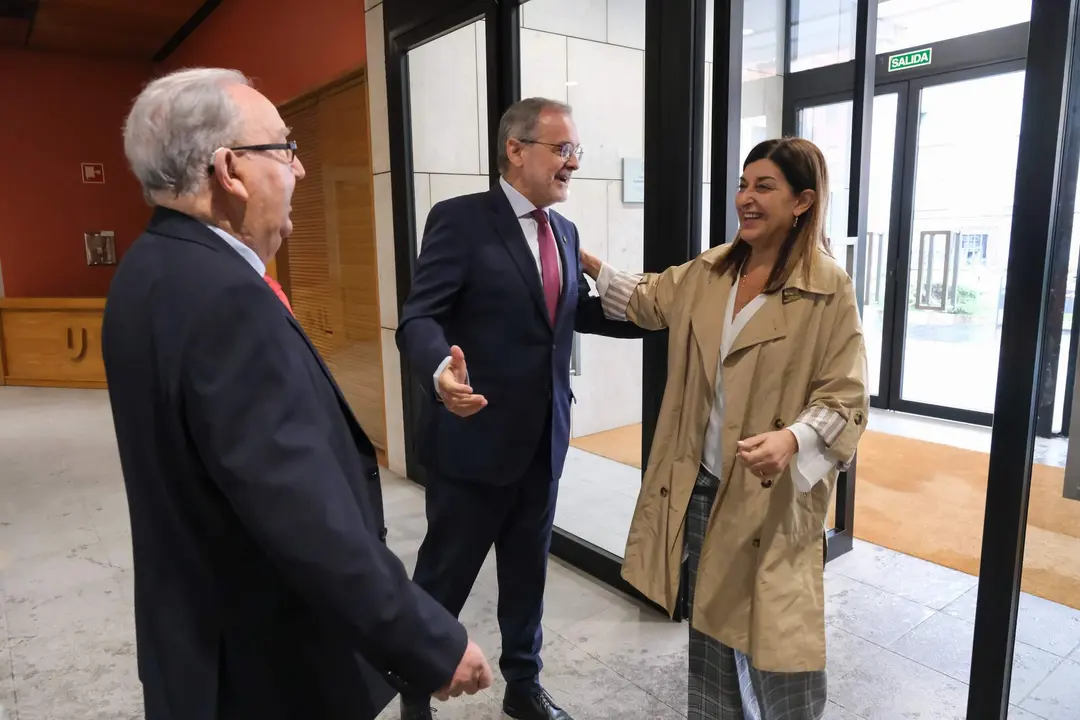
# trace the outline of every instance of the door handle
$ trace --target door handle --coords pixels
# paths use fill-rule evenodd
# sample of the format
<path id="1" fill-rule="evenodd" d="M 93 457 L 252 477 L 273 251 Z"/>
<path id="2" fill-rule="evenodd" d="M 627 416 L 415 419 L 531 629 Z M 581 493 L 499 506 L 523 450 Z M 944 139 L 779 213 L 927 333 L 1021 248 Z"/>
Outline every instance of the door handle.
<path id="1" fill-rule="evenodd" d="M 69 326 L 66 333 L 67 345 L 69 352 L 69 359 L 75 362 L 79 362 L 83 360 L 87 354 L 88 338 L 87 330 L 84 328 L 80 328 L 80 340 L 79 347 L 76 351 L 74 331 Z"/>

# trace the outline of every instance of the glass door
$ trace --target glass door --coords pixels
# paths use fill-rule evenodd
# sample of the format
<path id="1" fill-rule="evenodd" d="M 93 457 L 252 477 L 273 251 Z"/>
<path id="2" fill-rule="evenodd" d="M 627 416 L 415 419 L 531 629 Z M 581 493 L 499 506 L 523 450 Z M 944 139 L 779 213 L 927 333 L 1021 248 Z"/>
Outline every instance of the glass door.
<path id="1" fill-rule="evenodd" d="M 994 403 L 1005 267 L 1007 262 L 1024 78 L 1023 66 L 1010 63 L 877 86 L 873 111 L 867 236 L 856 240 L 863 248 L 849 246 L 847 237 L 852 102 L 849 95 L 819 97 L 796 106 L 795 133 L 818 144 L 827 159 L 831 183 L 826 230 L 838 261 L 845 264 L 862 291 L 864 333 L 867 346 L 873 406 L 989 426 Z M 855 268 L 855 257 L 864 257 L 863 267 Z"/>
<path id="2" fill-rule="evenodd" d="M 884 370 L 882 365 L 888 258 L 890 244 L 894 178 L 896 170 L 897 125 L 903 88 L 879 88 L 874 100 L 871 147 L 869 217 L 867 237 L 860 240 L 865 244 L 865 266 L 859 279 L 859 269 L 848 268 L 863 286 L 862 316 L 867 347 L 871 396 L 878 397 Z M 797 134 L 818 144 L 825 156 L 830 175 L 829 209 L 826 221 L 826 231 L 838 260 L 843 263 L 850 257 L 858 257 L 857 248 L 846 247 L 850 168 L 850 150 L 853 104 L 850 99 L 799 108 L 797 115 Z"/>
<path id="3" fill-rule="evenodd" d="M 986 416 L 993 413 L 1001 326 L 1025 74 L 1019 71 L 926 86 L 912 96 L 918 111 L 914 155 L 914 182 L 907 261 L 899 397 L 905 404 L 932 405 Z"/>

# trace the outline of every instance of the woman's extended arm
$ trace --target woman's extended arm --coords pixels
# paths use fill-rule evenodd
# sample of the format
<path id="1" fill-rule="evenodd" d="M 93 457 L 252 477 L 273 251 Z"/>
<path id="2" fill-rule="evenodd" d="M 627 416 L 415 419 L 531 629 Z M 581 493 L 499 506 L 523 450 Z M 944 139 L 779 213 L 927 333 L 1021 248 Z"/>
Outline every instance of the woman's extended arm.
<path id="1" fill-rule="evenodd" d="M 629 320 L 640 327 L 650 330 L 659 330 L 668 327 L 670 314 L 674 308 L 678 286 L 685 276 L 693 261 L 669 268 L 661 273 L 635 274 L 617 270 L 581 250 L 582 266 L 586 273 L 595 280 L 606 318 L 614 320 Z"/>

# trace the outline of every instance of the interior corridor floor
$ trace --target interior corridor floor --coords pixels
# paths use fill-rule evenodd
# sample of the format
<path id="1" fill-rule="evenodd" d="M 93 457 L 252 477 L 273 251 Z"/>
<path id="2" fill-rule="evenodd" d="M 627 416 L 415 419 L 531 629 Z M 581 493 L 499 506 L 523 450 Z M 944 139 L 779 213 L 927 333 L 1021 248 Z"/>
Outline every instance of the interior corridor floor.
<path id="1" fill-rule="evenodd" d="M 102 392 L 0 388 L 0 709 L 2 720 L 127 720 L 143 717 L 135 660 L 129 522 L 106 395 Z M 853 552 L 831 564 L 826 577 L 831 700 L 827 720 L 964 719 L 976 590 L 975 578 L 860 542 Z M 685 712 L 687 630 L 553 559 L 546 598 L 544 683 L 577 720 L 664 720 L 680 718 Z M 1080 715 L 1080 612 L 1025 595 L 1022 603 L 1013 691 L 1015 720 L 1076 720 Z M 410 568 L 425 527 L 422 488 L 387 472 L 384 487 L 391 546 Z M 462 615 L 473 636 L 494 660 L 498 651 L 494 562 L 490 558 Z M 499 717 L 499 683 L 487 693 L 439 706 L 438 720 L 493 720 Z M 397 718 L 393 706 L 382 717 Z"/>

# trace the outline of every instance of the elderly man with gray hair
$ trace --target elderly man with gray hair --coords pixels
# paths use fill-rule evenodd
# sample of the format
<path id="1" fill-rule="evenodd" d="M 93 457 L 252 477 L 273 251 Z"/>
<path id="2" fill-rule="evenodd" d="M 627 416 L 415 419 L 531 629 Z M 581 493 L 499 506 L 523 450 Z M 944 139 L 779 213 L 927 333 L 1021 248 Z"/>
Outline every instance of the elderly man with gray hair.
<path id="1" fill-rule="evenodd" d="M 110 291 L 104 316 L 103 349 L 109 392 L 132 524 L 138 657 L 147 720 L 352 720 L 375 718 L 397 691 L 448 698 L 488 687 L 492 676 L 482 653 L 454 617 L 409 579 L 402 564 L 387 547 L 376 453 L 326 366 L 266 273 L 266 266 L 291 231 L 290 204 L 295 183 L 305 176 L 296 147 L 275 107 L 237 71 L 194 68 L 150 82 L 135 102 L 123 130 L 126 155 L 154 211 L 149 227 L 123 258 Z"/>

